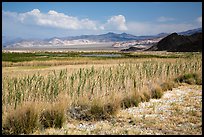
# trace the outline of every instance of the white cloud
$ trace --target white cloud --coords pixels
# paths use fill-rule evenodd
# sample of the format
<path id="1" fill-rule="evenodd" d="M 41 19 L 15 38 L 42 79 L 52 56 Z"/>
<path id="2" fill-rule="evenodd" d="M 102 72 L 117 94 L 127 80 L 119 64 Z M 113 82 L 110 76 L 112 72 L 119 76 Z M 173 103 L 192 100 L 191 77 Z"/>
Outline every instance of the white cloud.
<path id="1" fill-rule="evenodd" d="M 103 29 L 114 30 L 124 31 L 128 30 L 127 26 L 126 25 L 126 21 L 124 16 L 122 15 L 118 15 L 116 16 L 112 16 L 109 20 L 108 18 L 107 23 L 106 23 L 100 27 Z"/>
<path id="2" fill-rule="evenodd" d="M 81 20 L 76 17 L 66 15 L 62 13 L 59 13 L 53 10 L 51 10 L 47 13 L 41 13 L 39 9 L 33 9 L 33 10 L 29 12 L 21 13 L 8 12 L 4 12 L 4 15 L 17 18 L 21 23 L 28 24 L 33 24 L 41 26 L 46 26 L 59 28 L 66 29 L 71 29 L 75 30 L 82 29 L 86 29 L 97 30 L 97 27 L 96 22 L 88 19 L 81 19 Z"/>
<path id="3" fill-rule="evenodd" d="M 63 13 L 58 13 L 57 11 L 51 10 L 46 13 L 42 13 L 39 9 L 34 9 L 31 11 L 23 13 L 19 13 L 3 11 L 3 14 L 8 17 L 10 17 L 17 21 L 19 21 L 24 24 L 27 25 L 35 25 L 42 26 L 59 28 L 63 29 L 78 30 L 99 30 L 124 31 L 128 29 L 126 25 L 126 21 L 124 16 L 123 15 L 119 15 L 113 16 L 111 18 L 107 20 L 105 24 L 98 23 L 97 21 L 94 21 L 87 18 L 83 19 L 79 19 L 76 17 L 67 15 Z"/>
<path id="4" fill-rule="evenodd" d="M 6 11 L 2 11 L 2 24 L 3 32 L 6 33 L 14 34 L 18 35 L 22 32 L 22 35 L 30 35 L 31 31 L 33 36 L 36 32 L 36 36 L 40 34 L 45 35 L 45 36 L 49 34 L 54 36 L 59 35 L 64 35 L 69 33 L 69 35 L 93 34 L 97 34 L 106 33 L 110 31 L 117 33 L 125 32 L 136 35 L 152 35 L 164 32 L 170 33 L 175 32 L 185 31 L 190 29 L 199 28 L 202 23 L 202 16 L 198 17 L 195 22 L 195 20 L 191 22 L 187 23 L 183 23 L 165 22 L 165 21 L 169 20 L 174 20 L 173 18 L 161 17 L 157 19 L 158 22 L 146 22 L 130 21 L 126 21 L 125 16 L 121 15 L 117 15 L 113 16 L 108 19 L 103 23 L 99 21 L 95 21 L 88 18 L 79 19 L 79 18 L 62 13 L 56 12 L 58 11 L 51 10 L 46 13 L 42 13 L 39 9 L 34 9 L 31 11 L 23 13 L 19 13 Z M 54 29 L 50 29 L 51 26 Z"/>
<path id="5" fill-rule="evenodd" d="M 162 17 L 160 17 L 156 20 L 159 22 L 164 22 L 176 20 L 174 18 L 161 16 Z"/>
<path id="6" fill-rule="evenodd" d="M 197 22 L 201 24 L 202 24 L 202 16 L 201 16 L 197 18 Z"/>

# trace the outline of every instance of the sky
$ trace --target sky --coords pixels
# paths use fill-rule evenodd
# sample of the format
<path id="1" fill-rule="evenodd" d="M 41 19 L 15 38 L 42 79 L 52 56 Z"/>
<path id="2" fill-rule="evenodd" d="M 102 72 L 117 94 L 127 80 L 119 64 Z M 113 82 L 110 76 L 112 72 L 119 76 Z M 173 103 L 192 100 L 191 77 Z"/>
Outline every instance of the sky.
<path id="1" fill-rule="evenodd" d="M 104 34 L 109 32 L 120 33 L 126 33 L 138 36 L 145 35 L 155 35 L 161 33 L 166 33 L 179 32 L 202 27 L 202 2 L 2 2 L 2 36 L 24 38 L 42 38 L 40 39 L 55 37 L 61 37 L 83 35 L 93 35 Z"/>

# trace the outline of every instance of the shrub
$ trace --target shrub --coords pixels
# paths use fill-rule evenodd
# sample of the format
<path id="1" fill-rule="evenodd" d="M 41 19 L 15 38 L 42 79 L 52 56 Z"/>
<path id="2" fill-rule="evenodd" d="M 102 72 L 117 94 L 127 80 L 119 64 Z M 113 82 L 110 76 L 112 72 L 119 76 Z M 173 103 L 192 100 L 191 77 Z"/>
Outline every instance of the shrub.
<path id="1" fill-rule="evenodd" d="M 112 113 L 113 109 L 112 111 L 113 107 L 110 105 L 106 105 L 105 107 L 105 105 L 100 102 L 102 101 L 96 102 L 97 101 L 93 101 L 89 103 L 90 104 L 82 105 L 72 106 L 69 111 L 70 112 L 70 116 L 75 119 L 82 120 L 86 120 L 86 121 L 94 119 L 95 120 L 106 119 L 108 116 L 108 111 L 110 115 L 110 113 Z"/>
<path id="2" fill-rule="evenodd" d="M 105 105 L 104 108 L 106 113 L 111 115 L 115 114 L 117 108 L 111 103 L 109 103 Z"/>
<path id="3" fill-rule="evenodd" d="M 102 105 L 97 104 L 93 104 L 90 106 L 90 110 L 89 113 L 90 113 L 92 118 L 95 119 L 105 119 L 106 115 L 105 110 Z"/>
<path id="4" fill-rule="evenodd" d="M 174 86 L 174 83 L 172 82 L 165 82 L 160 85 L 163 91 L 172 90 Z"/>
<path id="5" fill-rule="evenodd" d="M 149 101 L 151 96 L 149 95 L 151 94 L 147 92 L 143 92 L 143 95 L 141 97 L 141 101 L 144 102 L 148 102 Z"/>
<path id="6" fill-rule="evenodd" d="M 89 105 L 91 106 L 89 106 L 90 108 L 88 112 L 89 116 L 91 116 L 91 118 L 97 120 L 102 119 L 106 119 L 110 117 L 111 115 L 115 115 L 119 107 L 118 108 L 119 104 L 117 104 L 118 100 L 114 100 L 117 102 L 113 102 L 113 100 L 109 100 L 111 99 L 107 97 L 107 100 L 103 99 L 94 99 Z"/>
<path id="7" fill-rule="evenodd" d="M 146 86 L 145 86 L 140 90 L 142 91 L 138 93 L 140 93 L 141 101 L 142 102 L 148 102 L 149 101 L 151 97 L 151 93 L 149 88 Z"/>
<path id="8" fill-rule="evenodd" d="M 179 83 L 183 83 L 194 84 L 202 85 L 202 77 L 196 73 L 188 73 L 190 74 L 185 74 L 178 77 L 173 80 L 177 82 Z"/>
<path id="9" fill-rule="evenodd" d="M 194 75 L 195 81 L 196 79 L 196 84 L 198 85 L 202 85 L 202 75 L 199 75 L 195 73 Z"/>
<path id="10" fill-rule="evenodd" d="M 121 107 L 123 108 L 127 108 L 131 107 L 131 98 L 129 97 L 124 97 L 124 98 L 121 103 Z"/>
<path id="11" fill-rule="evenodd" d="M 138 105 L 142 100 L 141 96 L 137 93 L 133 93 L 129 95 L 128 95 L 125 97 L 123 99 L 121 103 L 121 107 L 124 108 L 128 108 L 134 106 L 136 106 L 137 108 Z"/>
<path id="12" fill-rule="evenodd" d="M 43 126 L 45 128 L 53 127 L 56 128 L 61 128 L 65 120 L 65 114 L 63 110 L 64 109 L 62 109 L 58 106 L 54 105 L 56 106 L 52 106 L 43 111 L 42 112 L 40 115 L 40 122 Z"/>
<path id="13" fill-rule="evenodd" d="M 123 96 L 123 94 L 121 93 L 113 92 L 108 98 L 107 100 L 105 97 L 105 108 L 104 106 L 106 113 L 108 113 L 110 115 L 115 115 L 117 113 L 121 106 L 120 106 Z"/>
<path id="14" fill-rule="evenodd" d="M 18 107 L 16 110 L 10 111 L 10 112 L 7 116 L 3 125 L 3 131 L 2 129 L 3 134 L 28 134 L 33 132 L 38 126 L 38 115 L 35 109 L 31 104 L 26 104 L 28 105 L 23 105 Z"/>
<path id="15" fill-rule="evenodd" d="M 154 87 L 151 91 L 152 91 L 151 97 L 157 99 L 161 98 L 163 94 L 162 88 L 159 86 Z"/>
<path id="16" fill-rule="evenodd" d="M 69 109 L 69 114 L 71 117 L 72 118 L 80 120 L 87 120 L 85 121 L 92 120 L 100 120 L 110 118 L 111 116 L 116 114 L 120 107 L 121 98 L 120 100 L 120 94 L 114 94 L 104 97 L 96 97 L 91 100 L 89 100 L 86 98 L 81 99 L 74 103 L 72 105 Z"/>
<path id="17" fill-rule="evenodd" d="M 106 103 L 104 106 L 105 113 L 108 115 L 115 115 L 120 108 L 120 105 L 121 101 L 117 102 L 118 101 L 114 101 L 112 102 Z"/>

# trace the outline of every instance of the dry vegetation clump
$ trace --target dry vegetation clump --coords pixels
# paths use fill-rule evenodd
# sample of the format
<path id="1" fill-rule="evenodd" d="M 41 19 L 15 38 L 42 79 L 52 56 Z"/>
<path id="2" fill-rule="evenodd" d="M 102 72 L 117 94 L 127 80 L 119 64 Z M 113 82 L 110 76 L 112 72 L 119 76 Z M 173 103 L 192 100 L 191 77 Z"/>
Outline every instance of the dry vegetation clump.
<path id="1" fill-rule="evenodd" d="M 123 97 L 123 95 L 124 94 L 120 93 L 113 92 L 108 98 L 104 98 L 105 103 L 104 107 L 105 109 L 107 114 L 112 115 L 116 115 L 117 113 L 121 108 L 119 104 L 120 104 Z"/>
<path id="2" fill-rule="evenodd" d="M 112 94 L 106 98 L 102 97 L 96 97 L 92 99 L 84 98 L 80 100 L 80 99 L 76 102 L 72 104 L 72 105 L 68 110 L 68 115 L 72 118 L 80 120 L 87 120 L 85 121 L 92 120 L 102 120 L 107 119 L 115 115 L 120 108 L 120 105 L 121 99 L 120 95 Z"/>
<path id="3" fill-rule="evenodd" d="M 171 90 L 177 86 L 174 82 L 170 81 L 169 82 L 165 82 L 160 85 L 163 91 Z"/>
<path id="4" fill-rule="evenodd" d="M 79 105 L 79 104 L 76 106 L 72 106 L 70 110 L 69 108 L 70 115 L 72 118 L 80 120 L 87 120 L 85 121 L 92 120 L 96 120 L 103 119 L 107 118 L 106 111 L 102 102 L 102 101 L 94 99 L 93 101 L 90 101 L 90 103 L 85 105 L 86 104 L 83 104 Z"/>
<path id="5" fill-rule="evenodd" d="M 41 112 L 39 119 L 40 123 L 42 124 L 44 128 L 51 128 L 49 127 L 57 128 L 61 128 L 63 124 L 65 121 L 65 114 L 63 109 L 60 109 L 60 107 L 55 105 L 56 106 L 51 106 L 48 108 L 47 108 Z"/>
<path id="6" fill-rule="evenodd" d="M 140 94 L 141 100 L 141 102 L 148 102 L 151 98 L 151 92 L 149 88 L 145 86 L 141 89 L 142 94 L 141 92 Z"/>
<path id="7" fill-rule="evenodd" d="M 38 111 L 36 109 L 35 105 L 30 102 L 27 102 L 20 106 L 15 110 L 10 110 L 8 114 L 5 117 L 5 119 L 3 119 L 3 123 L 2 132 L 4 134 L 10 135 L 23 134 L 27 134 L 31 133 L 36 129 L 37 129 L 39 125 L 38 120 Z"/>
<path id="8" fill-rule="evenodd" d="M 15 109 L 12 107 L 8 107 L 3 109 L 8 109 L 3 114 L 3 122 L 2 133 L 7 135 L 28 134 L 32 133 L 33 132 L 38 129 L 53 127 L 54 128 L 61 128 L 63 124 L 66 121 L 65 108 L 71 105 L 67 97 L 60 94 L 56 101 L 52 103 L 50 102 L 25 102 L 20 105 Z"/>
<path id="9" fill-rule="evenodd" d="M 40 106 L 39 119 L 39 123 L 40 123 L 42 128 L 61 128 L 66 120 L 67 119 L 66 110 L 68 108 L 70 108 L 72 102 L 71 101 L 69 96 L 64 93 L 60 93 L 57 97 L 55 101 L 53 102 L 41 102 Z"/>
<path id="10" fill-rule="evenodd" d="M 162 97 L 163 93 L 163 91 L 161 87 L 157 85 L 155 86 L 151 89 L 151 98 L 153 98 L 158 99 Z"/>
<path id="11" fill-rule="evenodd" d="M 137 92 L 133 92 L 129 94 L 127 94 L 125 95 L 121 103 L 121 107 L 123 108 L 127 108 L 136 106 L 136 108 L 141 101 L 142 101 L 141 94 L 140 94 Z"/>
<path id="12" fill-rule="evenodd" d="M 173 80 L 177 81 L 175 82 L 181 83 L 185 83 L 193 85 L 192 84 L 202 85 L 202 79 L 201 75 L 200 75 L 196 73 L 186 73 L 188 74 L 181 75 Z"/>
<path id="13" fill-rule="evenodd" d="M 138 106 L 140 102 L 147 102 L 151 99 L 152 95 L 151 90 L 146 86 L 145 86 L 139 91 L 134 91 L 134 90 L 124 95 L 120 103 L 121 108 L 137 107 Z"/>
<path id="14" fill-rule="evenodd" d="M 103 103 L 99 100 L 97 99 L 95 99 L 91 102 L 90 109 L 88 112 L 89 112 L 91 117 L 96 120 L 97 119 L 105 119 L 107 117 L 106 110 Z"/>

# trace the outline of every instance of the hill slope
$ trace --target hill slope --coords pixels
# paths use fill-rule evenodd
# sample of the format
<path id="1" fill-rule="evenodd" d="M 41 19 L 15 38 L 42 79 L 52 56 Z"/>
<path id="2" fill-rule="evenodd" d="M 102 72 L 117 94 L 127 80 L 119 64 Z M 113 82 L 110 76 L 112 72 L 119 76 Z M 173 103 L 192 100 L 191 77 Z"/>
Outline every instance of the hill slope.
<path id="1" fill-rule="evenodd" d="M 159 42 L 148 49 L 146 50 L 149 51 L 162 51 L 179 52 L 193 52 L 202 51 L 202 33 L 196 33 L 189 36 L 178 35 L 177 33 L 173 33 L 171 34 L 159 41 Z"/>

